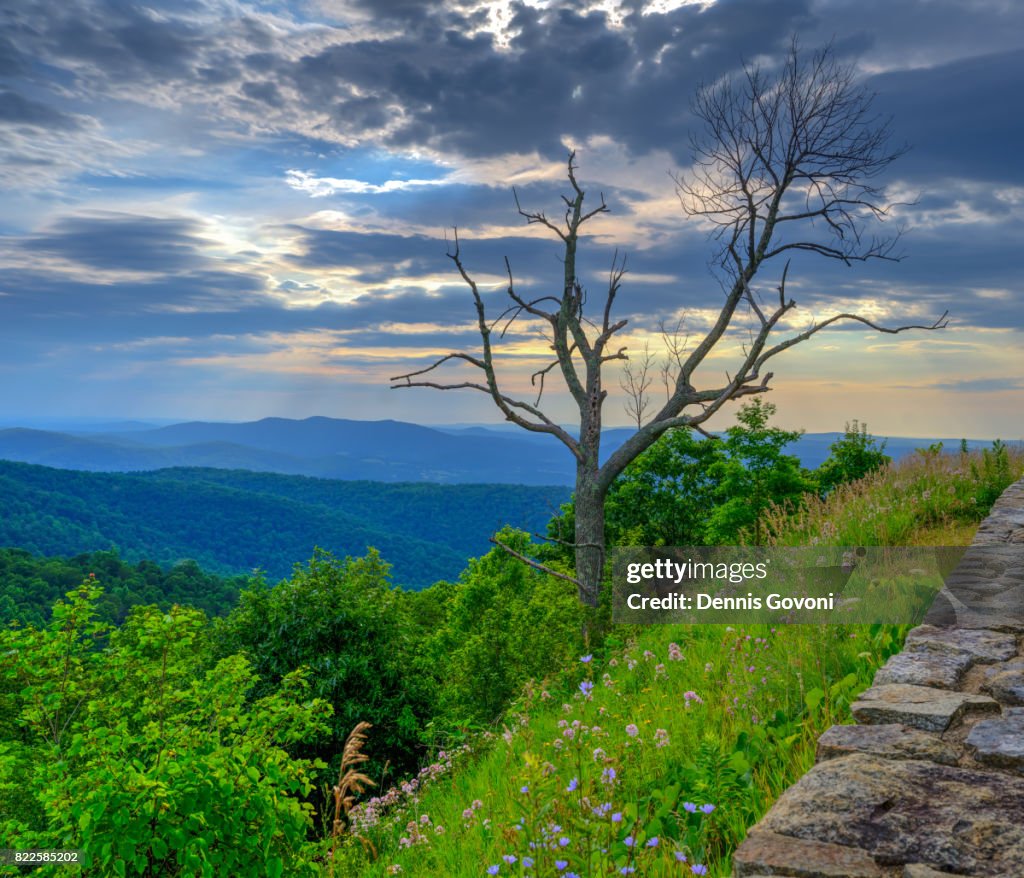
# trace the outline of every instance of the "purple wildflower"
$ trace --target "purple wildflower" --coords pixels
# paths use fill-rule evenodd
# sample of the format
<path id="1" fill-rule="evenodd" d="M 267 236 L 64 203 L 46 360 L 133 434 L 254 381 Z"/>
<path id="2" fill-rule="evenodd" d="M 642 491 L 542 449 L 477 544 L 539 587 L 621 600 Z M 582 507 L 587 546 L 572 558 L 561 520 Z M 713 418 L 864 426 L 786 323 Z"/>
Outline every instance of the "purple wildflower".
<path id="1" fill-rule="evenodd" d="M 659 839 L 656 835 L 646 841 L 646 846 L 652 848 L 657 847 L 659 843 Z"/>
<path id="2" fill-rule="evenodd" d="M 580 657 L 580 662 L 586 664 L 591 662 L 593 658 L 593 654 L 589 654 Z"/>
<path id="3" fill-rule="evenodd" d="M 711 804 L 705 804 L 700 807 L 700 809 L 704 814 L 708 814 L 712 813 L 715 809 L 715 805 Z"/>
<path id="4" fill-rule="evenodd" d="M 696 813 L 697 807 L 694 803 L 690 802 L 684 802 L 683 806 L 684 810 L 690 813 Z"/>
<path id="5" fill-rule="evenodd" d="M 573 777 L 566 788 L 566 792 L 574 792 L 578 787 L 578 777 Z"/>
<path id="6" fill-rule="evenodd" d="M 707 866 L 700 864 L 695 864 L 691 867 L 691 871 L 694 875 L 703 876 L 708 874 Z"/>
<path id="7" fill-rule="evenodd" d="M 554 864 L 557 870 L 560 871 L 564 870 L 568 865 L 568 860 L 555 860 Z"/>

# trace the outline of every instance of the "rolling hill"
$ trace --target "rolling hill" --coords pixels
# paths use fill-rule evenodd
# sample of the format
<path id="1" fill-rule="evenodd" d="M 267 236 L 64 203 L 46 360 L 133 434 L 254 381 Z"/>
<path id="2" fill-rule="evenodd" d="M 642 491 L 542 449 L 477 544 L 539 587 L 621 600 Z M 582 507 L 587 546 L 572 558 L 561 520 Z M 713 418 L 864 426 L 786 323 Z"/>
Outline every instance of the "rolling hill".
<path id="1" fill-rule="evenodd" d="M 42 555 L 63 555 L 116 548 L 126 560 L 148 559 L 170 565 L 188 557 L 215 573 L 245 573 L 260 567 L 272 580 L 287 576 L 294 564 L 308 560 L 317 545 L 338 555 L 362 555 L 373 545 L 393 567 L 395 583 L 416 589 L 440 580 L 457 578 L 469 557 L 487 552 L 489 535 L 507 523 L 538 532 L 569 493 L 566 488 L 492 485 L 389 484 L 333 481 L 304 477 L 239 471 L 179 469 L 129 474 L 80 472 L 0 460 L 0 546 L 15 546 Z"/>

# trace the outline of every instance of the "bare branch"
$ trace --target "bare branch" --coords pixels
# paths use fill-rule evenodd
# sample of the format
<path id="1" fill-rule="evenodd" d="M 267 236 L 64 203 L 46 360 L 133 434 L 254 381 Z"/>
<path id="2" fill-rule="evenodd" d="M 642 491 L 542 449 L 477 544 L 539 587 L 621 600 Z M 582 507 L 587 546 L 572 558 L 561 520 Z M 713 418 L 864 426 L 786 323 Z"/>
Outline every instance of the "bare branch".
<path id="1" fill-rule="evenodd" d="M 492 536 L 489 541 L 500 548 L 513 557 L 535 569 L 546 574 L 569 582 L 576 586 L 578 590 L 583 591 L 585 587 L 580 581 L 568 575 L 547 566 L 518 552 L 496 538 Z"/>

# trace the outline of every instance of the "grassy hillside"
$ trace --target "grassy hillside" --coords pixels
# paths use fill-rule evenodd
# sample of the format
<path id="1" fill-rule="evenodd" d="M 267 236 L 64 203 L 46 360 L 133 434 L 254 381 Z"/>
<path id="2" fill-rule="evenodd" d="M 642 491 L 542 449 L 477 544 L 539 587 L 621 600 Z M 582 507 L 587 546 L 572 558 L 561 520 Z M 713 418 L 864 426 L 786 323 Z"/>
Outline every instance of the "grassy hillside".
<path id="1" fill-rule="evenodd" d="M 731 852 L 779 794 L 813 763 L 815 739 L 831 724 L 849 722 L 848 705 L 870 682 L 876 669 L 902 644 L 905 626 L 656 626 L 620 629 L 598 650 L 527 689 L 496 730 L 438 757 L 414 781 L 396 785 L 353 811 L 353 833 L 338 856 L 337 874 L 384 875 L 629 875 L 729 875 Z M 896 544 L 953 545 L 966 543 L 1002 487 L 1024 474 L 1024 454 L 921 455 L 830 495 L 793 519 L 775 518 L 774 540 L 780 544 Z"/>
<path id="2" fill-rule="evenodd" d="M 146 559 L 169 565 L 191 558 L 213 573 L 246 573 L 258 567 L 274 580 L 287 575 L 295 563 L 310 557 L 317 545 L 339 556 L 364 554 L 368 546 L 375 546 L 392 566 L 396 584 L 416 588 L 459 575 L 469 555 L 487 551 L 489 536 L 506 522 L 537 531 L 567 495 L 566 489 L 513 486 L 343 483 L 304 477 L 211 470 L 175 470 L 133 474 L 87 473 L 0 461 L 0 546 L 15 546 L 43 556 L 116 549 L 129 561 Z"/>

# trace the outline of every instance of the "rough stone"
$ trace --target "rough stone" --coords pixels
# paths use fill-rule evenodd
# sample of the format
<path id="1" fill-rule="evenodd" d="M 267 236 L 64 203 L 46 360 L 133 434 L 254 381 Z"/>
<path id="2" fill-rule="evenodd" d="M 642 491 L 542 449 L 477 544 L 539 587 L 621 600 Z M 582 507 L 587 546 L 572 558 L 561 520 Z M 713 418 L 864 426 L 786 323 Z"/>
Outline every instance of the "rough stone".
<path id="1" fill-rule="evenodd" d="M 962 878 L 962 876 L 958 876 L 948 872 L 941 872 L 923 864 L 909 864 L 905 866 L 903 873 L 903 878 Z"/>
<path id="2" fill-rule="evenodd" d="M 750 832 L 733 856 L 734 874 L 739 878 L 751 878 L 764 873 L 791 878 L 882 878 L 883 873 L 869 854 L 859 849 L 821 842 L 813 839 L 785 836 L 757 829 Z"/>
<path id="3" fill-rule="evenodd" d="M 998 702 L 987 696 L 956 692 L 907 684 L 888 684 L 873 687 L 862 694 L 860 700 L 851 705 L 851 712 L 857 721 L 866 724 L 902 723 L 921 730 L 943 732 L 957 719 L 966 712 L 990 712 L 999 710 Z"/>
<path id="4" fill-rule="evenodd" d="M 981 720 L 970 731 L 966 740 L 966 745 L 978 761 L 988 765 L 1011 769 L 1024 774 L 1024 708 L 1009 709 L 1003 717 Z"/>
<path id="5" fill-rule="evenodd" d="M 909 632 L 906 639 L 906 649 L 928 649 L 946 653 L 965 653 L 973 657 L 975 661 L 986 663 L 1005 661 L 1015 656 L 1017 651 L 1016 638 L 1009 633 L 984 629 L 961 629 L 939 628 L 929 625 L 921 625 Z"/>
<path id="6" fill-rule="evenodd" d="M 1002 671 L 994 675 L 987 680 L 983 688 L 993 697 L 1002 703 L 1008 705 L 1024 705 L 1024 669 Z"/>
<path id="7" fill-rule="evenodd" d="M 958 758 L 956 750 L 936 735 L 900 724 L 884 724 L 880 725 L 837 725 L 830 728 L 819 738 L 817 748 L 817 760 L 822 761 L 861 752 L 889 759 L 925 760 L 955 766 Z"/>
<path id="8" fill-rule="evenodd" d="M 876 674 L 874 680 L 874 685 L 881 685 L 898 683 L 952 689 L 957 687 L 968 669 L 976 662 L 975 657 L 964 651 L 955 650 L 943 651 L 919 647 L 892 656 Z"/>
<path id="9" fill-rule="evenodd" d="M 1024 876 L 1024 779 L 996 771 L 982 771 L 915 761 L 886 760 L 862 753 L 818 764 L 783 794 L 756 830 L 870 851 L 880 867 L 924 862 L 941 871 L 988 876 Z M 789 862 L 802 862 L 791 856 Z"/>

